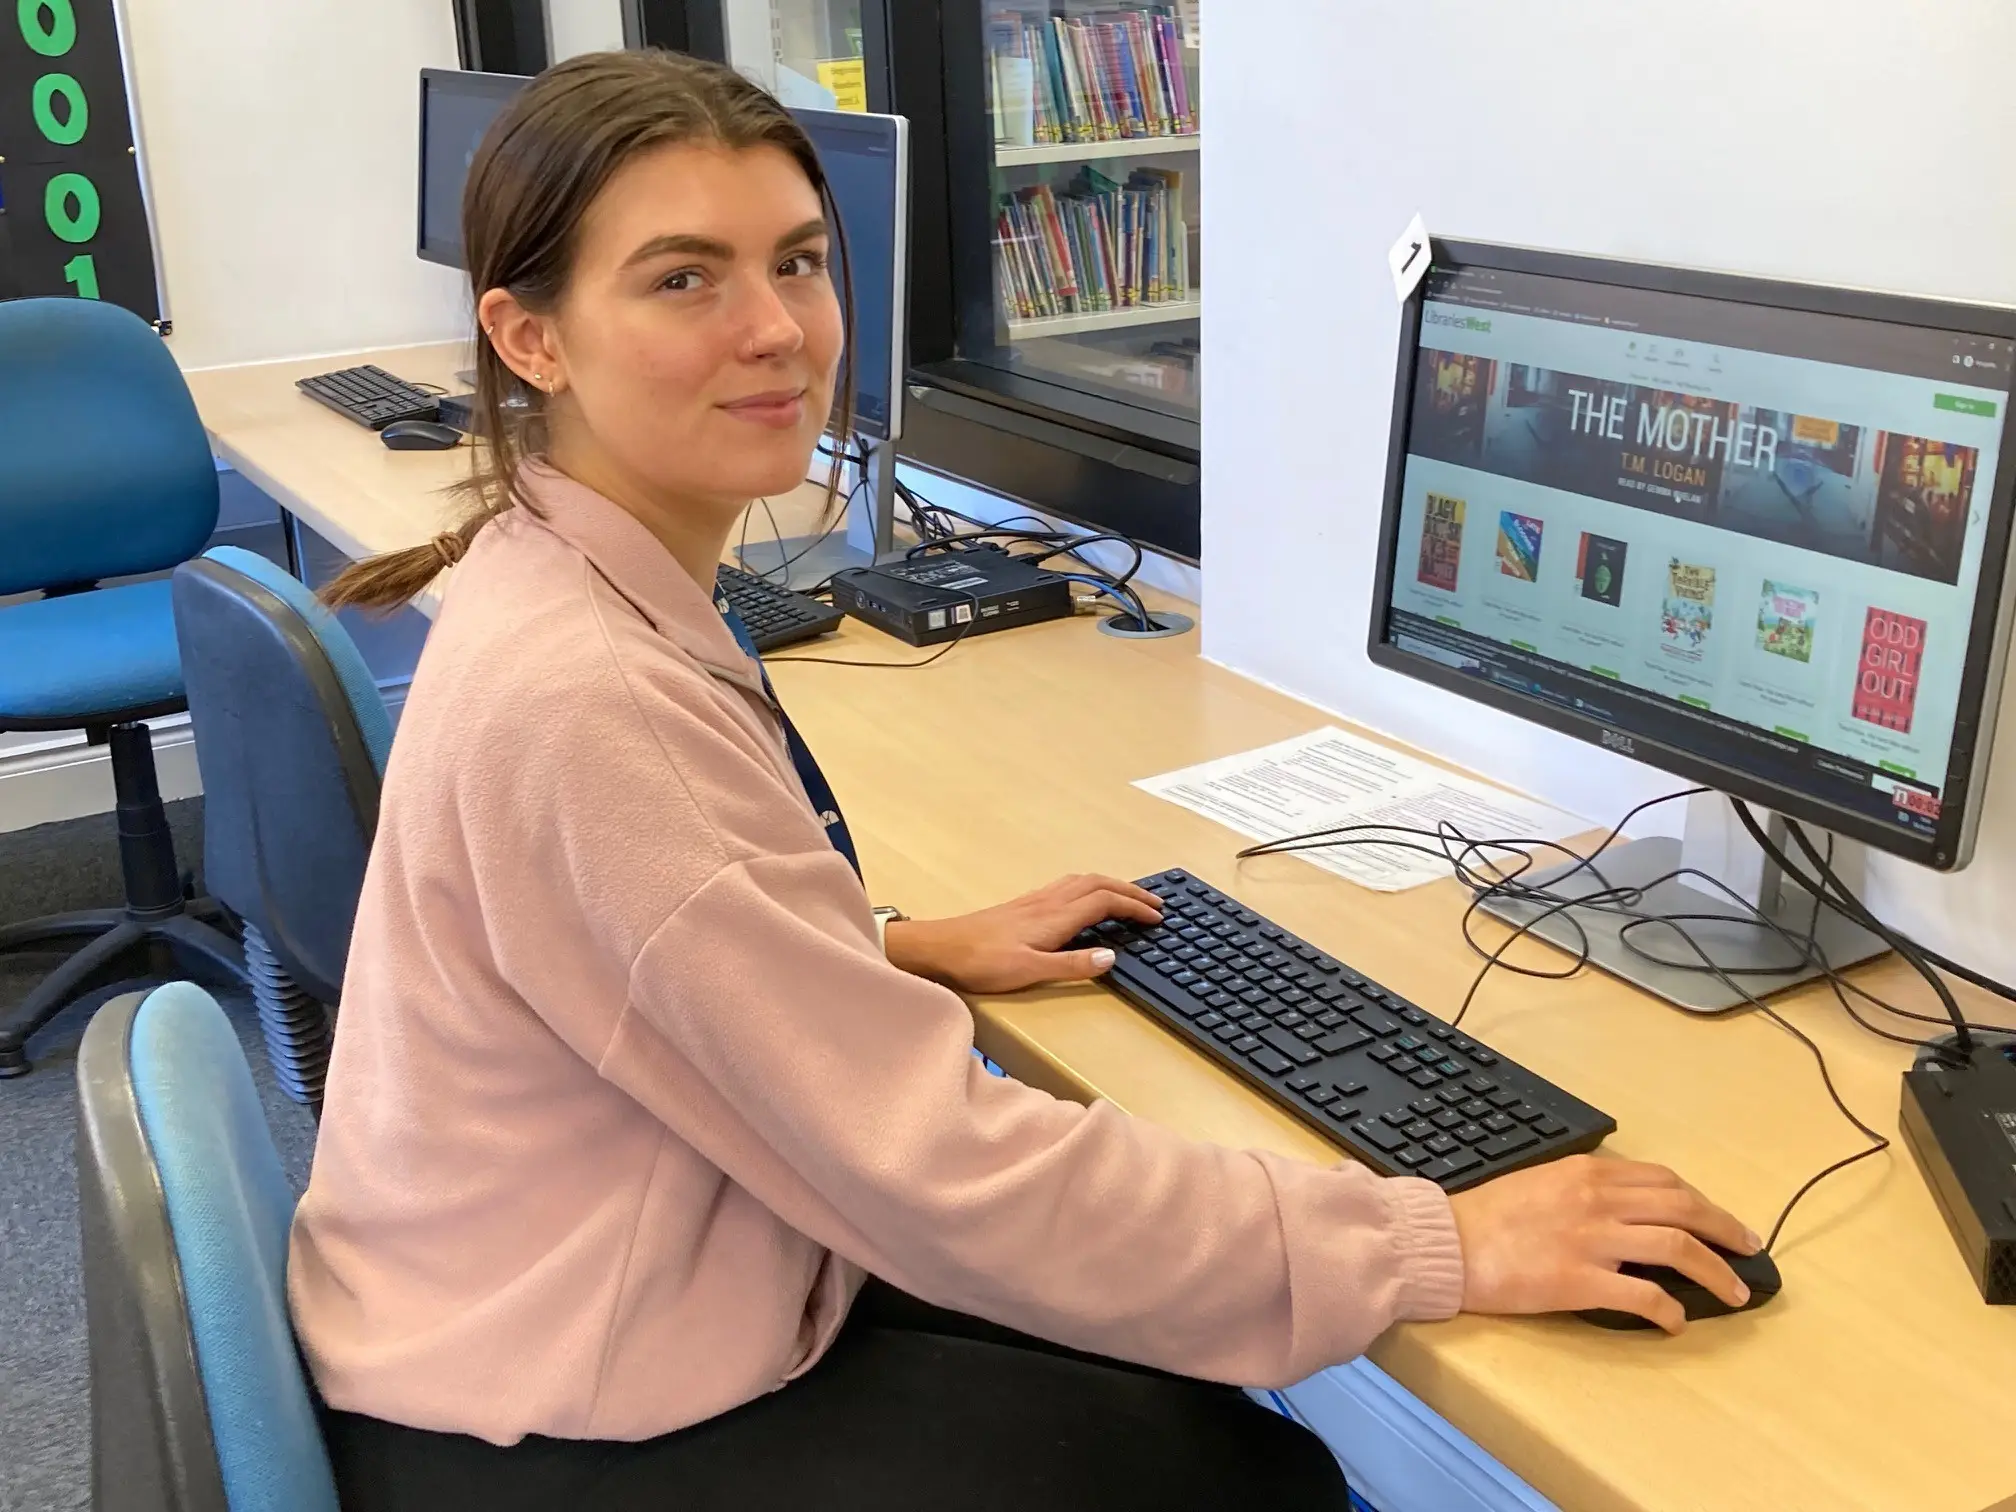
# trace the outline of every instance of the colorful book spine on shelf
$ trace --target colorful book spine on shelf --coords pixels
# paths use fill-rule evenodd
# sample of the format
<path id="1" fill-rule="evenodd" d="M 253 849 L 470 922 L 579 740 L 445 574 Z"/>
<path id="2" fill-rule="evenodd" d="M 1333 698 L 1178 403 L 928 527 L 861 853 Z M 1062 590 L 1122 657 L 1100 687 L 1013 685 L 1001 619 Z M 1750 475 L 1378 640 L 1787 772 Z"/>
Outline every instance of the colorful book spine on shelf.
<path id="1" fill-rule="evenodd" d="M 1193 135 L 1199 129 L 1192 104 L 1179 19 L 1173 6 L 1128 6 L 1073 16 L 1002 9 L 990 15 L 986 38 L 999 109 L 1003 58 L 1020 60 L 1012 77 L 1030 79 L 1035 143 L 1088 144 L 1162 136 Z"/>
<path id="2" fill-rule="evenodd" d="M 997 275 L 1004 312 L 1013 320 L 1098 313 L 1182 301 L 1191 297 L 1183 174 L 1169 169 L 1139 169 L 1124 184 L 1085 166 L 1062 189 L 1046 184 L 1012 191 L 999 200 L 996 230 Z"/>

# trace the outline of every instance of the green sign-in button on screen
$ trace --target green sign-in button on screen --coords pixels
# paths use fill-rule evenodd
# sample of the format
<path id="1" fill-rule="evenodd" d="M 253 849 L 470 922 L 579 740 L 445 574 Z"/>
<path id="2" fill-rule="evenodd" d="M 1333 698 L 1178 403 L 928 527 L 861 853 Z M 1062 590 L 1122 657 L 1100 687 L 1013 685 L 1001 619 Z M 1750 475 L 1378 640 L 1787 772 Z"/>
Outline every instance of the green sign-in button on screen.
<path id="1" fill-rule="evenodd" d="M 1934 408 L 1966 415 L 1993 417 L 1998 411 L 1994 401 L 1945 393 L 1936 393 L 1934 399 Z"/>

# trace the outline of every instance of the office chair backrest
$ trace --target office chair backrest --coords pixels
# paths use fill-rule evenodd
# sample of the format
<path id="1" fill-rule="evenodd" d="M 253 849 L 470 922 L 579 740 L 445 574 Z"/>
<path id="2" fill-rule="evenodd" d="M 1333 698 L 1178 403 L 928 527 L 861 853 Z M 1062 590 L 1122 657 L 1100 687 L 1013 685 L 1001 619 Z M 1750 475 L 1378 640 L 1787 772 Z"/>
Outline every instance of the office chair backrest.
<path id="1" fill-rule="evenodd" d="M 80 1048 L 77 1149 L 92 1406 L 92 1504 L 96 1512 L 336 1512 L 337 1497 L 313 1399 L 292 1332 L 285 1292 L 288 1233 L 295 1204 L 236 1036 L 215 1001 L 192 984 L 178 983 L 114 1000 L 93 1017 Z"/>
<path id="2" fill-rule="evenodd" d="M 161 339 L 143 319 L 117 306 L 73 297 L 0 301 L 0 595 L 45 588 L 84 586 L 112 577 L 166 570 L 195 555 L 214 530 L 220 502 L 215 466 L 204 429 L 180 371 Z"/>
<path id="3" fill-rule="evenodd" d="M 375 682 L 349 634 L 301 583 L 270 563 L 239 548 L 221 547 L 177 569 L 171 591 L 205 800 L 205 881 L 211 893 L 252 925 L 294 982 L 323 1004 L 336 1004 L 364 869 L 377 820 L 380 782 L 391 744 L 391 721 Z"/>

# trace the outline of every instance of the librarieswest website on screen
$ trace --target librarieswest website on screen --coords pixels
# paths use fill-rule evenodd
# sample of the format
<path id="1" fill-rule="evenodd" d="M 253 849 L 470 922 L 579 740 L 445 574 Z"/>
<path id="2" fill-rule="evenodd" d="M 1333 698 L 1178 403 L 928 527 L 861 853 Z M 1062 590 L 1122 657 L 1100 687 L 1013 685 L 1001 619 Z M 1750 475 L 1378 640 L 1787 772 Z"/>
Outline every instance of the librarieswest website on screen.
<path id="1" fill-rule="evenodd" d="M 1443 648 L 1472 636 L 1757 732 L 1778 748 L 1850 758 L 1839 772 L 1886 789 L 1905 823 L 1936 819 L 1952 734 L 2007 390 L 1648 332 L 1430 301 L 1425 306 L 1405 465 L 1401 544 L 1393 594 L 1396 628 L 1438 626 Z"/>

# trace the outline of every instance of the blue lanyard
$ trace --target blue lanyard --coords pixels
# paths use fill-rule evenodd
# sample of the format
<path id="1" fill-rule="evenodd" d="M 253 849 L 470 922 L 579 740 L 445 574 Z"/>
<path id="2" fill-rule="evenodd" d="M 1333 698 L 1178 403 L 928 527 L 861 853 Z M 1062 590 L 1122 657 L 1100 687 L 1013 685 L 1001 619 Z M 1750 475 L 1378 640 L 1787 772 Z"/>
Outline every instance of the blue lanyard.
<path id="1" fill-rule="evenodd" d="M 761 673 L 765 693 L 779 718 L 792 762 L 814 810 L 824 826 L 828 839 L 860 877 L 860 865 L 851 836 L 832 789 L 809 749 L 775 695 L 766 670 Z M 750 632 L 724 598 L 717 595 L 715 604 L 741 648 L 763 667 Z"/>

